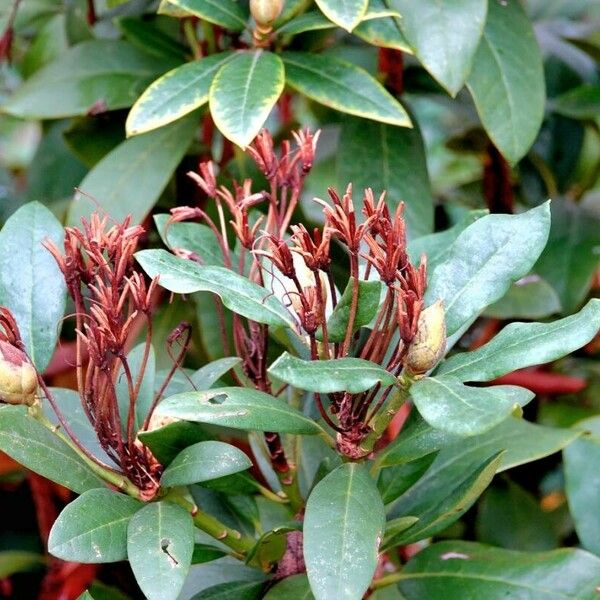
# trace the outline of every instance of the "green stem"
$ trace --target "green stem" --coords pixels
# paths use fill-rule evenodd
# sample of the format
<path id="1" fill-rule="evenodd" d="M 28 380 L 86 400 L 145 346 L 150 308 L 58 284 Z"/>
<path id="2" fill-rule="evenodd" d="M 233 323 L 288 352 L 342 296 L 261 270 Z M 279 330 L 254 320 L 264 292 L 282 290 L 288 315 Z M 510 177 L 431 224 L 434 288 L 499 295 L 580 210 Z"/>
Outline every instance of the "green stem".
<path id="1" fill-rule="evenodd" d="M 241 532 L 228 527 L 211 515 L 200 510 L 198 506 L 184 498 L 178 493 L 172 492 L 167 495 L 168 499 L 182 507 L 192 515 L 195 526 L 229 547 L 235 552 L 238 557 L 243 558 L 254 546 L 257 541 L 248 536 L 244 536 Z"/>
<path id="2" fill-rule="evenodd" d="M 290 465 L 290 470 L 285 473 L 277 473 L 283 491 L 289 500 L 289 503 L 293 511 L 296 513 L 302 509 L 304 505 L 304 500 L 301 495 L 298 481 L 297 470 L 295 466 Z"/>
<path id="3" fill-rule="evenodd" d="M 212 24 L 202 19 L 201 23 L 204 36 L 207 46 L 207 55 L 215 54 L 217 49 L 216 46 L 216 41 Z"/>
<path id="4" fill-rule="evenodd" d="M 66 435 L 60 429 L 60 427 L 52 423 L 44 416 L 39 407 L 33 407 L 29 410 L 33 417 L 51 432 L 59 438 L 70 447 L 91 470 L 102 479 L 116 487 L 123 492 L 137 499 L 141 499 L 140 490 L 127 478 L 123 475 L 111 470 L 104 468 L 86 456 L 76 444 Z"/>
<path id="5" fill-rule="evenodd" d="M 410 392 L 410 388 L 413 382 L 413 380 L 405 376 L 399 378 L 399 387 L 395 389 L 385 403 L 374 417 L 371 424 L 372 431 L 368 434 L 359 447 L 366 453 L 372 452 L 376 442 L 383 434 L 402 405 L 408 400 Z"/>
<path id="6" fill-rule="evenodd" d="M 384 576 L 380 578 L 375 580 L 371 585 L 371 589 L 374 590 L 379 589 L 393 585 L 404 579 L 410 577 L 399 571 Z"/>
<path id="7" fill-rule="evenodd" d="M 192 18 L 183 19 L 183 31 L 186 39 L 192 51 L 195 60 L 199 60 L 202 56 L 202 51 L 197 38 L 195 25 Z"/>

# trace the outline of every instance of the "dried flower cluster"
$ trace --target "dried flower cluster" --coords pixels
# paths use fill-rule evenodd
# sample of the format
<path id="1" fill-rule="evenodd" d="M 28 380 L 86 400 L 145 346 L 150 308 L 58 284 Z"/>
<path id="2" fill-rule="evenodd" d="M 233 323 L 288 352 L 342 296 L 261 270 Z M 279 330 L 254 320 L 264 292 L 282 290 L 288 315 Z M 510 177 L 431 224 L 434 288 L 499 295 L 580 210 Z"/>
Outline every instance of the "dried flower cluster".
<path id="1" fill-rule="evenodd" d="M 157 281 L 153 279 L 148 286 L 143 276 L 134 269 L 133 256 L 144 228 L 130 225 L 130 218 L 109 228 L 108 219 L 93 215 L 90 222 L 84 220 L 82 229 L 71 227 L 65 229 L 64 254 L 49 240 L 45 244 L 56 260 L 66 280 L 68 291 L 74 303 L 77 332 L 77 379 L 78 389 L 86 415 L 96 431 L 100 443 L 107 454 L 121 470 L 124 475 L 139 488 L 143 498 L 151 498 L 157 490 L 161 467 L 149 450 L 137 440 L 136 406 L 151 346 L 152 335 L 151 300 Z M 146 328 L 146 341 L 142 364 L 137 373 L 133 373 L 128 361 L 126 351 L 132 337 L 140 326 L 140 319 Z M 121 375 L 127 382 L 128 395 L 127 410 L 120 411 L 116 382 Z M 160 392 L 155 397 L 141 429 L 147 429 L 153 411 L 160 397 Z M 99 461 L 78 444 L 91 459 Z M 86 352 L 89 357 L 87 364 L 84 359 Z"/>
<path id="2" fill-rule="evenodd" d="M 170 223 L 198 217 L 212 228 L 221 248 L 225 265 L 270 289 L 283 288 L 282 299 L 297 319 L 299 334 L 306 337 L 313 360 L 355 356 L 380 364 L 396 376 L 401 373 L 409 346 L 416 334 L 423 303 L 426 281 L 425 259 L 416 267 L 409 262 L 402 204 L 391 214 L 383 193 L 376 201 L 370 189 L 364 192 L 361 215 L 355 211 L 351 185 L 341 197 L 329 188 L 330 203 L 317 199 L 323 208 L 324 226 L 311 232 L 302 224 L 289 226 L 301 194 L 304 180 L 312 166 L 318 136 L 305 131 L 294 133 L 295 147 L 285 140 L 280 156 L 275 153 L 270 133 L 263 131 L 248 151 L 268 181 L 269 191 L 253 192 L 250 180 L 233 183 L 233 192 L 223 186 L 217 187 L 214 165 L 210 162 L 201 164 L 198 173 L 189 173 L 207 196 L 215 201 L 219 217 L 217 225 L 202 208 L 181 207 L 173 210 Z M 351 455 L 369 432 L 371 419 L 384 404 L 392 388 L 381 389 L 377 387 L 362 394 L 334 393 L 329 395 L 329 409 L 316 393 L 316 401 L 322 416 L 338 433 L 338 443 L 341 451 Z M 268 339 L 268 327 L 234 315 L 233 336 L 236 354 L 243 359 L 244 372 L 258 389 L 271 392 L 266 363 Z M 340 300 L 333 275 L 333 241 L 345 249 L 350 269 L 347 293 L 350 297 L 348 320 L 343 338 L 331 340 L 326 319 Z M 374 279 L 381 281 L 384 290 L 382 302 L 370 331 L 360 333 L 355 325 L 361 282 Z M 286 461 L 276 435 L 267 438 L 273 455 L 281 469 L 286 469 Z M 241 248 L 236 256 L 232 251 L 227 239 L 225 209 Z M 175 249 L 176 254 L 202 263 L 202 258 L 183 249 Z M 266 216 L 252 209 L 267 204 Z M 223 343 L 227 344 L 227 335 L 223 325 Z"/>

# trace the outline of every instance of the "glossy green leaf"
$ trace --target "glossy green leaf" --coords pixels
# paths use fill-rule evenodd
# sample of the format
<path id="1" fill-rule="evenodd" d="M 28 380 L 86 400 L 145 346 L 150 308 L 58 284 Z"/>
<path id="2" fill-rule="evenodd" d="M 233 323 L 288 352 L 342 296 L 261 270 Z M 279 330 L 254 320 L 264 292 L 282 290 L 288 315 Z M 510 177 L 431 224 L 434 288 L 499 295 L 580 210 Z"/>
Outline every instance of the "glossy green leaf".
<path id="1" fill-rule="evenodd" d="M 247 469 L 252 466 L 252 462 L 244 452 L 236 447 L 219 441 L 203 441 L 186 448 L 177 456 L 165 470 L 161 478 L 161 485 L 169 487 L 187 485 L 230 475 Z"/>
<path id="2" fill-rule="evenodd" d="M 172 250 L 176 248 L 183 249 L 193 252 L 199 256 L 203 265 L 209 265 L 224 266 L 223 254 L 214 233 L 209 226 L 201 223 L 183 222 L 168 224 L 169 215 L 165 214 L 153 215 L 156 227 L 163 241 L 168 248 Z"/>
<path id="3" fill-rule="evenodd" d="M 178 394 L 162 401 L 157 408 L 157 413 L 186 420 L 212 424 L 244 430 L 281 432 L 305 434 L 316 434 L 322 431 L 319 425 L 290 406 L 283 400 L 253 389 L 237 387 L 225 387 L 202 392 L 190 392 Z"/>
<path id="4" fill-rule="evenodd" d="M 545 84 L 541 55 L 532 26 L 518 0 L 509 0 L 505 3 L 489 2 L 488 16 L 481 41 L 474 58 L 472 70 L 467 83 L 483 125 L 496 146 L 509 162 L 515 163 L 525 155 L 535 139 L 542 123 L 545 103 Z"/>
<path id="5" fill-rule="evenodd" d="M 337 178 L 341 188 L 345 188 L 351 182 L 358 193 L 367 188 L 372 188 L 376 195 L 385 190 L 388 205 L 392 211 L 401 201 L 405 203 L 405 214 L 408 235 L 411 239 L 431 232 L 433 227 L 433 199 L 427 169 L 423 142 L 419 128 L 407 129 L 355 118 L 348 118 L 343 121 L 336 162 Z"/>
<path id="6" fill-rule="evenodd" d="M 312 592 L 317 600 L 337 600 L 361 598 L 369 586 L 377 565 L 379 547 L 385 523 L 384 507 L 374 482 L 369 476 L 364 466 L 356 463 L 347 463 L 337 468 L 317 484 L 308 499 L 304 521 L 304 557 Z"/>
<path id="7" fill-rule="evenodd" d="M 486 308 L 484 316 L 505 320 L 516 319 L 536 320 L 546 318 L 561 311 L 560 299 L 552 287 L 544 280 L 536 276 L 529 276 L 513 284 L 502 298 Z"/>
<path id="8" fill-rule="evenodd" d="M 567 446 L 580 436 L 582 432 L 571 429 L 562 429 L 537 425 L 516 417 L 509 417 L 503 423 L 480 435 L 464 438 L 450 443 L 441 450 L 440 455 L 453 454 L 458 452 L 479 451 L 490 453 L 494 452 L 505 451 L 498 469 L 499 472 L 549 456 Z"/>
<path id="9" fill-rule="evenodd" d="M 481 38 L 486 17 L 487 7 L 487 0 L 439 0 L 435 2 L 414 2 L 410 0 L 390 0 L 390 6 L 398 10 L 402 17 L 400 24 L 402 31 L 421 62 L 433 77 L 454 96 L 461 89 L 469 74 L 475 53 Z"/>
<path id="10" fill-rule="evenodd" d="M 192 559 L 192 565 L 204 563 L 219 559 L 227 554 L 225 550 L 221 550 L 210 545 L 206 544 L 195 544 Z"/>
<path id="11" fill-rule="evenodd" d="M 101 118 L 90 116 L 67 121 L 68 126 L 62 132 L 62 138 L 71 158 L 75 155 L 82 164 L 76 180 L 71 183 L 67 179 L 64 186 L 69 185 L 68 193 L 64 194 L 63 198 L 72 199 L 73 189 L 80 184 L 88 169 L 92 168 L 111 151 L 124 141 L 125 137 L 121 121 L 109 117 Z"/>
<path id="12" fill-rule="evenodd" d="M 194 526 L 191 516 L 182 508 L 166 501 L 162 501 L 146 505 L 132 517 L 129 523 L 127 534 L 127 544 L 128 558 L 137 582 L 148 600 L 175 600 L 178 596 L 190 568 L 194 545 Z"/>
<path id="13" fill-rule="evenodd" d="M 326 16 L 330 20 L 348 31 L 352 31 L 363 18 L 367 10 L 369 4 L 368 0 L 316 0 L 317 5 Z"/>
<path id="14" fill-rule="evenodd" d="M 440 452 L 430 467 L 420 480 L 404 493 L 398 500 L 391 504 L 388 512 L 390 517 L 395 518 L 410 515 L 419 519 L 416 523 L 404 530 L 386 537 L 383 548 L 389 548 L 401 544 L 412 543 L 434 535 L 443 530 L 460 518 L 474 503 L 491 481 L 502 459 L 502 451 L 490 453 L 487 449 L 460 448 L 453 452 Z"/>
<path id="15" fill-rule="evenodd" d="M 353 31 L 356 36 L 373 45 L 384 48 L 389 48 L 412 54 L 412 49 L 401 30 L 400 23 L 400 19 L 393 15 L 370 19 L 365 19 L 358 24 Z M 373 11 L 378 11 L 383 12 L 388 9 L 388 1 L 384 0 L 370 0 L 367 15 Z"/>
<path id="16" fill-rule="evenodd" d="M 391 520 L 386 523 L 385 532 L 385 538 L 391 539 L 398 535 L 416 523 L 419 519 L 416 517 L 406 516 L 408 517 L 401 517 Z"/>
<path id="17" fill-rule="evenodd" d="M 4 452 L 27 468 L 80 494 L 91 489 L 104 487 L 104 482 L 96 476 L 71 447 L 61 440 L 28 414 L 24 406 L 0 406 L 0 451 Z"/>
<path id="18" fill-rule="evenodd" d="M 246 26 L 246 22 L 248 18 L 238 2 L 234 0 L 169 0 L 169 3 L 184 10 L 188 13 L 214 24 L 218 25 L 232 31 L 241 31 Z"/>
<path id="19" fill-rule="evenodd" d="M 427 257 L 427 262 L 428 272 L 432 273 L 436 266 L 447 259 L 449 250 L 459 235 L 470 225 L 482 217 L 488 214 L 488 210 L 470 210 L 466 216 L 453 226 L 443 231 L 421 236 L 409 241 L 408 248 L 408 254 L 410 259 L 413 264 L 417 263 L 424 253 Z"/>
<path id="20" fill-rule="evenodd" d="M 256 50 L 249 52 L 239 52 L 218 71 L 211 84 L 209 94 L 209 105 L 211 114 L 217 126 L 224 136 L 243 148 L 249 144 L 260 131 L 283 90 L 285 81 L 284 65 L 278 55 L 267 51 Z"/>
<path id="21" fill-rule="evenodd" d="M 594 600 L 597 595 L 596 589 L 600 582 L 600 559 L 584 551 L 567 548 L 540 553 L 527 553 L 496 548 L 471 542 L 453 540 L 437 543 L 419 552 L 403 569 L 399 587 L 408 600 L 421 600 L 425 598 L 529 598 L 537 600 L 559 600 L 563 599 Z"/>
<path id="22" fill-rule="evenodd" d="M 300 574 L 293 575 L 280 581 L 270 589 L 264 597 L 264 600 L 315 600 L 311 590 L 307 575 L 303 573 Z"/>
<path id="23" fill-rule="evenodd" d="M 164 26 L 166 21 L 159 17 L 152 20 L 141 17 L 128 17 L 126 16 L 117 18 L 116 23 L 120 31 L 122 31 L 127 40 L 144 51 L 154 55 L 160 58 L 169 58 L 180 62 L 186 59 L 187 48 L 176 40 L 174 36 L 166 32 Z"/>
<path id="24" fill-rule="evenodd" d="M 594 119 L 600 117 L 600 85 L 591 85 L 587 84 L 572 89 L 556 98 L 554 102 L 554 108 L 555 112 L 568 117 L 576 119 Z"/>
<path id="25" fill-rule="evenodd" d="M 127 559 L 127 526 L 132 516 L 143 507 L 142 503 L 128 496 L 106 489 L 94 489 L 85 493 L 66 506 L 60 514 L 52 527 L 48 541 L 48 551 L 54 556 L 63 560 L 90 563 L 103 563 L 120 561 Z"/>
<path id="26" fill-rule="evenodd" d="M 377 464 L 382 467 L 386 467 L 408 463 L 433 453 L 457 438 L 451 434 L 434 428 L 422 418 L 417 410 L 412 410 L 399 435 L 377 455 Z"/>
<path id="27" fill-rule="evenodd" d="M 216 266 L 202 266 L 195 262 L 179 258 L 163 250 L 147 250 L 136 253 L 136 258 L 148 275 L 152 277 L 160 275 L 160 285 L 172 292 L 185 294 L 200 291 L 207 291 L 218 295 L 225 306 L 240 315 L 257 322 L 277 326 L 288 326 L 293 325 L 292 317 L 280 302 L 271 292 L 229 269 Z"/>
<path id="28" fill-rule="evenodd" d="M 172 60 L 161 59 L 141 51 L 127 42 L 114 40 L 89 40 L 74 46 L 38 72 L 19 88 L 3 107 L 4 112 L 29 119 L 52 119 L 86 114 L 94 108 L 102 112 L 130 106 L 145 87 L 160 74 L 174 66 Z"/>
<path id="29" fill-rule="evenodd" d="M 149 447 L 153 454 L 161 464 L 165 466 L 169 465 L 178 454 L 190 445 L 209 440 L 210 436 L 199 423 L 179 422 L 175 422 L 155 430 L 138 433 L 138 437 L 145 445 Z"/>
<path id="30" fill-rule="evenodd" d="M 397 382 L 396 378 L 382 367 L 367 360 L 351 357 L 338 359 L 311 361 L 306 361 L 284 352 L 268 369 L 269 374 L 295 387 L 308 391 L 322 393 L 329 393 L 341 391 L 347 391 L 351 393 L 359 393 L 367 390 L 381 382 L 384 386 L 393 385 Z"/>
<path id="31" fill-rule="evenodd" d="M 478 508 L 476 524 L 477 537 L 478 541 L 508 549 L 527 551 L 535 551 L 550 550 L 559 546 L 558 539 L 552 520 L 552 515 L 542 509 L 538 500 L 531 494 L 510 480 L 501 479 L 488 488 L 481 499 Z"/>
<path id="32" fill-rule="evenodd" d="M 600 255 L 596 249 L 600 244 L 600 218 L 594 204 L 583 201 L 578 204 L 564 200 L 558 200 L 552 203 L 552 224 L 548 244 L 535 267 L 535 271 L 553 286 L 560 299 L 563 311 L 568 314 L 578 309 L 590 287 L 594 274 L 600 265 Z"/>
<path id="33" fill-rule="evenodd" d="M 247 553 L 246 560 L 246 564 L 257 566 L 265 570 L 282 559 L 287 549 L 287 538 L 289 533 L 293 531 L 301 531 L 302 527 L 301 523 L 290 522 L 289 524 L 279 525 L 268 531 L 261 536 L 251 550 Z"/>
<path id="34" fill-rule="evenodd" d="M 426 297 L 427 305 L 439 299 L 443 300 L 446 313 L 446 323 L 448 335 L 453 335 L 467 327 L 487 306 L 504 295 L 512 282 L 520 279 L 528 273 L 545 246 L 550 228 L 550 209 L 548 203 L 518 215 L 488 215 L 476 221 L 460 234 L 448 252 L 447 260 L 435 268 L 428 286 Z"/>
<path id="35" fill-rule="evenodd" d="M 511 323 L 501 330 L 491 341 L 472 352 L 454 355 L 442 364 L 438 372 L 445 376 L 449 375 L 462 381 L 489 381 L 518 369 L 551 362 L 569 354 L 590 342 L 600 329 L 600 299 L 592 299 L 579 313 L 550 323 Z"/>
<path id="36" fill-rule="evenodd" d="M 126 140 L 103 158 L 88 174 L 80 184 L 81 194 L 77 193 L 68 216 L 69 224 L 78 225 L 82 217 L 88 218 L 93 211 L 104 211 L 116 221 L 122 221 L 127 215 L 131 215 L 134 223 L 142 221 L 158 199 L 187 150 L 195 132 L 195 118 L 192 116 L 155 131 Z"/>
<path id="37" fill-rule="evenodd" d="M 23 59 L 22 67 L 25 78 L 29 78 L 34 73 L 44 66 L 56 60 L 58 56 L 67 50 L 69 45 L 67 37 L 66 26 L 66 18 L 65 14 L 56 14 L 49 19 L 40 29 L 29 47 Z"/>
<path id="38" fill-rule="evenodd" d="M 310 11 L 305 13 L 301 14 L 287 22 L 276 30 L 277 35 L 296 35 L 302 33 L 321 30 L 332 29 L 337 26 L 319 11 Z"/>
<path id="39" fill-rule="evenodd" d="M 64 235 L 62 225 L 47 208 L 37 202 L 31 202 L 22 207 L 8 219 L 0 233 L 0 304 L 10 309 L 17 321 L 21 335 L 30 357 L 40 372 L 46 368 L 55 349 L 66 304 L 66 287 L 63 276 L 54 259 L 47 249 L 43 247 L 42 242 L 47 239 L 52 240 L 60 249 Z"/>
<path id="40" fill-rule="evenodd" d="M 357 308 L 353 324 L 353 332 L 370 323 L 377 313 L 380 303 L 381 281 L 361 281 L 358 282 L 358 301 Z M 348 325 L 351 308 L 354 283 L 354 279 L 350 278 L 347 286 L 327 321 L 327 329 L 330 342 L 343 342 Z"/>
<path id="41" fill-rule="evenodd" d="M 436 457 L 437 452 L 433 452 L 412 461 L 389 468 L 382 469 L 379 474 L 377 485 L 385 505 L 389 504 L 394 501 L 403 494 L 419 480 L 430 467 Z"/>
<path id="42" fill-rule="evenodd" d="M 575 527 L 582 546 L 600 556 L 600 515 L 598 509 L 598 491 L 600 484 L 600 473 L 598 466 L 600 459 L 600 415 L 577 423 L 576 429 L 588 432 L 578 439 L 563 451 L 564 469 L 566 486 L 565 487 L 570 511 L 575 523 Z"/>
<path id="43" fill-rule="evenodd" d="M 285 65 L 286 83 L 308 98 L 342 112 L 369 119 L 403 127 L 411 127 L 411 121 L 401 104 L 392 96 L 366 71 L 348 62 L 329 56 L 297 52 L 283 52 L 282 57 Z"/>
<path id="44" fill-rule="evenodd" d="M 158 128 L 177 120 L 208 102 L 209 88 L 218 70 L 234 55 L 230 51 L 204 57 L 199 60 L 187 63 L 166 73 L 152 83 L 142 94 L 135 103 L 129 113 L 126 124 L 127 135 L 132 136 Z"/>
<path id="45" fill-rule="evenodd" d="M 80 396 L 77 391 L 70 389 L 52 387 L 50 390 L 53 399 L 64 419 L 77 438 L 85 448 L 107 465 L 113 466 L 111 460 L 102 448 L 96 432 L 90 422 L 83 408 Z M 47 398 L 43 396 L 42 403 L 44 414 L 55 426 L 60 427 L 60 422 L 51 405 Z"/>
<path id="46" fill-rule="evenodd" d="M 231 581 L 222 583 L 206 588 L 199 593 L 193 596 L 190 600 L 260 600 L 264 586 L 263 582 L 247 581 Z"/>
<path id="47" fill-rule="evenodd" d="M 44 556 L 33 552 L 13 550 L 0 551 L 0 578 L 4 579 L 16 574 L 34 570 L 40 568 L 44 565 Z"/>
<path id="48" fill-rule="evenodd" d="M 427 377 L 415 383 L 411 388 L 411 396 L 420 413 L 427 422 L 435 428 L 454 434 L 467 436 L 480 434 L 500 423 L 517 407 L 525 404 L 534 397 L 534 392 L 514 386 L 497 386 L 486 388 L 465 386 L 460 380 L 452 376 L 441 376 L 439 377 Z"/>

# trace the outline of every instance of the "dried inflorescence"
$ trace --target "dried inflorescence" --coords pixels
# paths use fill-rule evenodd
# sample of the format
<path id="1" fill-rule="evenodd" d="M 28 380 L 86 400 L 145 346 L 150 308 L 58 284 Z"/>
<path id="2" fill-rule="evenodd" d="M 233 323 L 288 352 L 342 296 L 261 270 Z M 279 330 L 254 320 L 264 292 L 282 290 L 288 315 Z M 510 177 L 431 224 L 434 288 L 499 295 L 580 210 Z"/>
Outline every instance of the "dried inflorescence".
<path id="1" fill-rule="evenodd" d="M 107 219 L 94 214 L 89 222 L 82 220 L 83 228 L 66 227 L 63 253 L 50 241 L 45 242 L 46 248 L 52 253 L 62 272 L 75 307 L 77 342 L 77 377 L 78 389 L 86 415 L 97 433 L 98 439 L 108 455 L 140 490 L 142 498 L 149 499 L 157 492 L 160 473 L 162 468 L 150 451 L 137 440 L 136 406 L 151 347 L 152 333 L 151 306 L 153 293 L 157 283 L 156 279 L 147 284 L 143 276 L 134 269 L 133 256 L 144 229 L 140 226 L 132 226 L 129 218 L 122 223 L 110 226 Z M 141 366 L 134 374 L 127 358 L 127 348 L 139 327 L 146 326 L 146 342 Z M 117 393 L 117 380 L 121 375 L 127 383 L 128 399 L 125 415 L 120 411 Z M 155 406 L 161 397 L 157 394 L 141 428 L 147 429 Z M 89 358 L 86 365 L 84 358 L 85 353 Z"/>
<path id="2" fill-rule="evenodd" d="M 254 193 L 249 180 L 233 184 L 233 193 L 224 186 L 217 187 L 214 165 L 202 163 L 198 172 L 189 174 L 215 203 L 219 217 L 218 225 L 200 208 L 175 208 L 170 222 L 199 217 L 213 229 L 223 252 L 224 264 L 267 288 L 283 290 L 280 297 L 297 319 L 299 333 L 307 338 L 313 360 L 340 358 L 354 356 L 376 362 L 398 377 L 403 370 L 408 349 L 418 332 L 419 318 L 423 309 L 426 280 L 426 266 L 424 257 L 418 266 L 413 266 L 408 258 L 406 233 L 402 202 L 392 214 L 382 194 L 376 201 L 371 190 L 364 191 L 361 213 L 355 211 L 351 185 L 341 197 L 329 188 L 329 202 L 317 200 L 323 208 L 324 226 L 310 233 L 303 224 L 290 225 L 301 194 L 305 178 L 312 166 L 318 137 L 305 130 L 294 134 L 295 146 L 284 140 L 280 155 L 275 152 L 272 137 L 264 130 L 247 150 L 268 181 L 269 190 Z M 384 405 L 393 387 L 381 389 L 377 387 L 361 394 L 337 393 L 329 394 L 329 409 L 316 393 L 316 401 L 323 418 L 337 431 L 340 451 L 354 456 L 360 443 L 371 431 L 370 421 Z M 233 335 L 236 354 L 242 358 L 244 371 L 257 388 L 269 392 L 271 387 L 266 372 L 268 328 L 234 315 Z M 343 340 L 330 341 L 327 323 L 327 316 L 337 304 L 339 295 L 334 282 L 332 250 L 334 241 L 345 249 L 348 258 L 350 303 L 348 321 Z M 369 332 L 359 335 L 355 326 L 361 280 L 381 280 L 383 292 L 381 305 Z M 227 240 L 225 209 L 240 245 L 236 260 Z M 266 205 L 266 215 L 253 210 L 258 204 Z M 177 255 L 186 256 L 186 249 L 176 249 Z M 202 262 L 202 256 L 193 258 Z"/>

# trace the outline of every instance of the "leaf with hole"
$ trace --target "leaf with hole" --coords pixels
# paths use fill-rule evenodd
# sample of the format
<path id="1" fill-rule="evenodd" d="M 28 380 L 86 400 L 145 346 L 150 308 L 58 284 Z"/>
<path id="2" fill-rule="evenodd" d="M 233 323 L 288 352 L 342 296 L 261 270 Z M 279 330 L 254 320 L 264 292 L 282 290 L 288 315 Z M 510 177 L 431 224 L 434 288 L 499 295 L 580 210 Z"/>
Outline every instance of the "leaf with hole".
<path id="1" fill-rule="evenodd" d="M 267 431 L 304 434 L 317 434 L 322 432 L 321 427 L 315 422 L 287 404 L 284 400 L 254 389 L 237 387 L 225 387 L 202 392 L 190 392 L 178 394 L 162 401 L 157 408 L 158 414 L 182 419 L 252 431 Z"/>
<path id="2" fill-rule="evenodd" d="M 136 580 L 142 591 L 149 600 L 175 600 L 178 596 L 189 570 L 194 547 L 194 526 L 191 516 L 182 508 L 165 500 L 147 505 L 135 514 L 129 522 L 127 533 L 127 546 L 128 558 Z"/>

